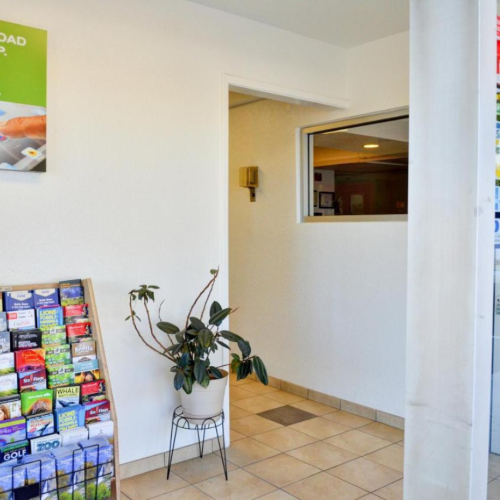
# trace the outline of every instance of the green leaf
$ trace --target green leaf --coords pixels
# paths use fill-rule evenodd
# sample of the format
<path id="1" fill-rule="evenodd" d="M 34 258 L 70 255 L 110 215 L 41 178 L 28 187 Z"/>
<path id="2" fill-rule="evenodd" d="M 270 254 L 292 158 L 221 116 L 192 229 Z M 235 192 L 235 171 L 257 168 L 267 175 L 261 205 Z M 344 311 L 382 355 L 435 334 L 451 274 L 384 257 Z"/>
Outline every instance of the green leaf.
<path id="1" fill-rule="evenodd" d="M 210 347 L 214 339 L 214 336 L 211 330 L 205 328 L 200 331 L 198 335 L 198 341 L 201 346 L 206 349 Z"/>
<path id="2" fill-rule="evenodd" d="M 130 320 L 131 316 L 130 315 L 126 317 L 125 320 L 126 321 Z"/>
<path id="3" fill-rule="evenodd" d="M 210 382 L 210 379 L 207 373 L 204 378 L 200 383 L 200 384 L 203 388 L 207 388 Z"/>
<path id="4" fill-rule="evenodd" d="M 174 387 L 176 390 L 180 390 L 183 386 L 184 385 L 185 379 L 184 375 L 182 371 L 178 371 L 175 376 L 174 379 Z"/>
<path id="5" fill-rule="evenodd" d="M 192 377 L 185 377 L 185 382 L 184 380 L 183 388 L 186 393 L 187 394 L 191 394 L 194 381 Z"/>
<path id="6" fill-rule="evenodd" d="M 250 344 L 246 341 L 242 339 L 238 341 L 238 346 L 242 353 L 244 359 L 249 357 L 251 353 L 251 349 Z"/>
<path id="7" fill-rule="evenodd" d="M 175 334 L 179 332 L 180 331 L 178 327 L 171 323 L 162 321 L 158 323 L 157 322 L 157 327 L 164 332 L 168 334 Z"/>
<path id="8" fill-rule="evenodd" d="M 207 374 L 206 371 L 206 366 L 204 361 L 200 360 L 199 360 L 195 363 L 194 368 L 194 374 L 196 381 L 198 381 L 201 385 L 203 381 L 203 380 Z"/>
<path id="9" fill-rule="evenodd" d="M 219 379 L 223 378 L 224 377 L 223 373 L 217 368 L 212 366 L 208 368 L 211 374 L 212 374 L 214 378 Z"/>
<path id="10" fill-rule="evenodd" d="M 184 353 L 181 357 L 178 362 L 178 366 L 181 368 L 185 368 L 188 364 L 189 360 L 189 355 L 188 353 Z"/>
<path id="11" fill-rule="evenodd" d="M 251 372 L 252 364 L 250 360 L 246 360 L 246 361 L 241 362 L 237 369 L 237 379 L 238 381 L 246 378 Z"/>
<path id="12" fill-rule="evenodd" d="M 202 330 L 206 328 L 205 324 L 199 319 L 195 317 L 190 317 L 191 326 L 196 330 Z"/>
<path id="13" fill-rule="evenodd" d="M 148 287 L 151 289 L 157 289 L 161 288 L 159 286 L 151 285 Z"/>
<path id="14" fill-rule="evenodd" d="M 268 376 L 266 368 L 263 362 L 260 357 L 256 356 L 254 356 L 253 361 L 253 366 L 256 374 L 259 379 L 264 385 L 268 385 Z"/>
<path id="15" fill-rule="evenodd" d="M 237 373 L 237 371 L 239 367 L 241 362 L 239 359 L 233 358 L 233 359 L 231 362 L 230 368 L 232 373 Z"/>
<path id="16" fill-rule="evenodd" d="M 231 348 L 228 345 L 223 342 L 219 340 L 217 340 L 217 344 L 218 344 L 225 348 L 229 350 Z"/>
<path id="17" fill-rule="evenodd" d="M 171 352 L 174 356 L 180 353 L 180 352 L 183 348 L 184 343 L 181 343 L 177 344 L 173 345 L 175 346 L 170 346 L 167 350 L 171 349 Z"/>
<path id="18" fill-rule="evenodd" d="M 217 326 L 220 326 L 221 324 L 227 316 L 231 313 L 232 309 L 231 308 L 227 308 L 220 311 L 219 311 L 210 317 L 209 324 Z"/>
<path id="19" fill-rule="evenodd" d="M 224 330 L 220 332 L 221 336 L 227 340 L 233 342 L 237 342 L 241 340 L 243 340 L 243 338 L 238 335 L 234 333 L 229 331 Z"/>
<path id="20" fill-rule="evenodd" d="M 214 301 L 211 306 L 210 309 L 210 317 L 214 316 L 214 315 L 222 310 L 222 308 L 220 304 L 216 301 Z"/>
<path id="21" fill-rule="evenodd" d="M 239 355 L 235 353 L 231 353 L 231 357 L 232 356 L 234 360 L 240 361 L 240 357 Z"/>
<path id="22" fill-rule="evenodd" d="M 217 272 L 217 270 L 213 269 L 211 269 L 210 272 L 210 274 L 215 275 Z"/>
<path id="23" fill-rule="evenodd" d="M 183 334 L 179 333 L 177 333 L 176 332 L 175 337 L 178 343 L 180 343 L 184 342 L 185 339 L 184 338 Z"/>

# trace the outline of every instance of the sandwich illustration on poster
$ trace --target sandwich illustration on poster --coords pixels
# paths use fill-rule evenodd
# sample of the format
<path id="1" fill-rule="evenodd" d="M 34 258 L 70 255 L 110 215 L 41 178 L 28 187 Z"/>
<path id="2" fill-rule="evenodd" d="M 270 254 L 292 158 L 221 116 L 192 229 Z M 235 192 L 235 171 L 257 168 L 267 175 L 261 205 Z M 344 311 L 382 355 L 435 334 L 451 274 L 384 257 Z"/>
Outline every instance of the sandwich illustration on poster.
<path id="1" fill-rule="evenodd" d="M 46 172 L 46 94 L 47 70 L 47 31 L 6 22 L 0 20 L 0 170 Z"/>

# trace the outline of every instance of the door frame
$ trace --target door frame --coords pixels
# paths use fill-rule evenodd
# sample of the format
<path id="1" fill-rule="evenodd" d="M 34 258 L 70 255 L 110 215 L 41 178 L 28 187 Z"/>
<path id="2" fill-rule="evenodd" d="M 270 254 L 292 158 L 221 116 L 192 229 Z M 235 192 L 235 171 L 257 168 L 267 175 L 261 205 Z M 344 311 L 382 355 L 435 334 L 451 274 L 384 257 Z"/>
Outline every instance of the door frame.
<path id="1" fill-rule="evenodd" d="M 234 91 L 298 105 L 321 106 L 337 109 L 348 109 L 349 101 L 343 98 L 327 96 L 249 79 L 228 74 L 223 74 L 222 81 L 222 123 L 221 166 L 221 204 L 220 208 L 221 220 L 221 254 L 220 265 L 222 277 L 221 282 L 221 300 L 226 304 L 229 300 L 229 177 L 229 92 Z"/>
<path id="2" fill-rule="evenodd" d="M 342 98 L 322 95 L 264 82 L 249 79 L 228 74 L 222 74 L 222 95 L 221 99 L 222 105 L 221 170 L 220 216 L 221 226 L 220 268 L 221 273 L 220 284 L 220 297 L 223 304 L 229 304 L 229 92 L 234 91 L 297 105 L 322 106 L 339 110 L 349 108 L 349 100 Z M 229 407 L 228 400 L 226 400 L 224 409 L 228 417 L 225 424 L 229 426 Z M 229 355 L 227 350 L 223 350 L 223 364 L 229 363 Z M 231 441 L 227 439 L 226 444 L 228 447 Z M 230 436 L 230 432 L 226 432 L 226 436 Z M 229 323 L 229 318 L 225 321 Z"/>

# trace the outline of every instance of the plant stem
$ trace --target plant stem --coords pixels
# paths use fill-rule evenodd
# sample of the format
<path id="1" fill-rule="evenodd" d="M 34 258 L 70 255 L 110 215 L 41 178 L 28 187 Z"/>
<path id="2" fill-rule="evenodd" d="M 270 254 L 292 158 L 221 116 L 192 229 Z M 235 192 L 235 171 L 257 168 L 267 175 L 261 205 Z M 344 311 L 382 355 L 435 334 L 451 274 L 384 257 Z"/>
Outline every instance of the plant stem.
<path id="1" fill-rule="evenodd" d="M 135 330 L 142 341 L 145 345 L 155 352 L 165 357 L 171 361 L 175 364 L 176 364 L 176 362 L 174 358 L 169 355 L 165 353 L 160 351 L 154 347 L 149 344 L 144 338 L 141 333 L 136 323 L 135 318 L 135 317 L 132 305 L 132 298 L 130 298 L 129 301 L 129 305 L 131 313 L 131 319 Z"/>
<path id="2" fill-rule="evenodd" d="M 203 317 L 206 307 L 211 295 L 217 278 L 219 273 L 219 268 L 217 268 L 217 270 L 212 281 L 212 284 L 209 292 L 203 307 L 200 319 L 203 319 Z"/>
<path id="3" fill-rule="evenodd" d="M 149 309 L 147 305 L 147 300 L 145 299 L 143 303 L 147 314 L 150 331 L 151 335 L 158 345 L 159 345 L 165 352 L 167 348 L 158 340 L 154 333 L 154 329 L 152 323 Z"/>
<path id="4" fill-rule="evenodd" d="M 214 276 L 200 293 L 194 302 L 187 316 L 185 328 L 187 329 L 189 325 L 189 320 L 191 316 L 192 312 L 198 301 L 203 295 L 205 292 L 212 284 L 217 279 L 218 271 L 214 274 Z"/>
<path id="5" fill-rule="evenodd" d="M 162 306 L 165 301 L 164 299 L 160 304 L 158 314 L 158 318 L 159 316 L 160 321 L 163 321 L 161 317 L 161 310 Z M 168 333 L 167 336 L 172 346 L 174 343 L 170 335 Z"/>

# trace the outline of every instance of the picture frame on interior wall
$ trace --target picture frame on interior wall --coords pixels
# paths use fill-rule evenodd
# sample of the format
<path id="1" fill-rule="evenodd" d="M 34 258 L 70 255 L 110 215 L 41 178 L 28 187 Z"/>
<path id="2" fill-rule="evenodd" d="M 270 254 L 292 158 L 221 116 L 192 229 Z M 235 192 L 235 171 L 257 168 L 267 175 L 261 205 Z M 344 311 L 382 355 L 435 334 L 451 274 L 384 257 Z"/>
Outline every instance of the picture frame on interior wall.
<path id="1" fill-rule="evenodd" d="M 319 192 L 319 208 L 328 209 L 333 209 L 334 207 L 335 197 L 335 193 L 333 192 Z"/>
<path id="2" fill-rule="evenodd" d="M 314 208 L 318 207 L 318 191 L 316 190 L 314 190 Z"/>

